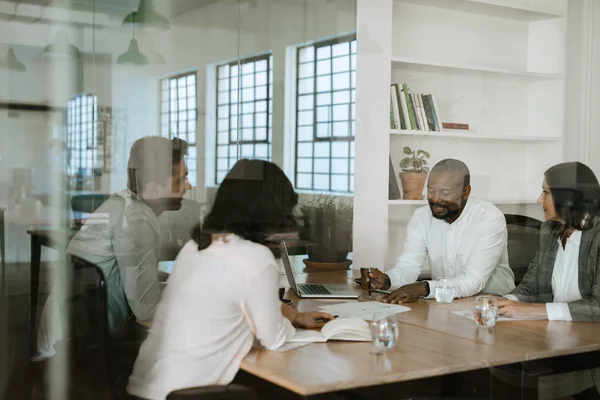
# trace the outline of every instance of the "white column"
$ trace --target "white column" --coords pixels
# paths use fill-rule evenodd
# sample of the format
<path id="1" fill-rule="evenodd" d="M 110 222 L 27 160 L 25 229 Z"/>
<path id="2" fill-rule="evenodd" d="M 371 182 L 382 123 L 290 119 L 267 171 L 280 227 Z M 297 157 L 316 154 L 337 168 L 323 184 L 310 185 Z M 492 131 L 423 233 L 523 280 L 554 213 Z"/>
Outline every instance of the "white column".
<path id="1" fill-rule="evenodd" d="M 353 234 L 353 268 L 374 267 L 382 269 L 384 265 L 387 246 L 388 218 L 389 124 L 391 55 L 392 41 L 392 22 L 393 0 L 357 0 L 357 61 L 355 167 L 354 221 Z"/>

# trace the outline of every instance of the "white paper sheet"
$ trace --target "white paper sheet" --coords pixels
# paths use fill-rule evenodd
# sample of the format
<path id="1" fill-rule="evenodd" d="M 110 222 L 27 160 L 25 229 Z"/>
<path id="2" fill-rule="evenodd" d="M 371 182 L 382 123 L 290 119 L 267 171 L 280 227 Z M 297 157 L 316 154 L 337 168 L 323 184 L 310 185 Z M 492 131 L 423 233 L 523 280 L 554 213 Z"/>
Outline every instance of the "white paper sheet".
<path id="1" fill-rule="evenodd" d="M 539 320 L 539 318 L 513 318 L 501 316 L 498 316 L 497 321 L 497 322 L 508 321 L 516 321 L 535 320 Z M 475 322 L 474 312 L 473 314 L 471 310 L 468 310 L 464 311 L 453 311 L 454 314 L 458 315 L 471 320 Z"/>
<path id="2" fill-rule="evenodd" d="M 318 308 L 322 311 L 344 318 L 358 318 L 366 320 L 371 320 L 374 313 L 384 313 L 395 314 L 410 311 L 411 308 L 400 305 L 383 303 L 375 301 L 371 301 L 369 302 L 347 302 L 340 304 L 336 304 L 321 306 Z"/>

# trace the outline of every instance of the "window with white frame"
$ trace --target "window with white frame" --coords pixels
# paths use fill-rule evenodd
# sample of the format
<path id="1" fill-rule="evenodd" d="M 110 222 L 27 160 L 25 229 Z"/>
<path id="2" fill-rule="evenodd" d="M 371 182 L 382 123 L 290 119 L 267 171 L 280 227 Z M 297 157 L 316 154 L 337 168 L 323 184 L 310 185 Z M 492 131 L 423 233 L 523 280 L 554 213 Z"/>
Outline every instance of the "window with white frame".
<path id="1" fill-rule="evenodd" d="M 160 135 L 169 138 L 177 137 L 186 141 L 189 145 L 187 163 L 189 173 L 188 178 L 192 186 L 196 186 L 197 182 L 197 156 L 196 137 L 197 115 L 197 91 L 196 72 L 190 72 L 169 77 L 161 80 L 160 87 Z"/>
<path id="2" fill-rule="evenodd" d="M 66 140 L 70 155 L 70 159 L 67 165 L 67 175 L 81 179 L 88 177 L 92 177 L 93 173 L 95 158 L 95 154 L 97 143 L 97 120 L 98 116 L 97 107 L 97 96 L 92 94 L 79 94 L 68 102 L 67 111 L 67 131 Z"/>
<path id="3" fill-rule="evenodd" d="M 346 37 L 322 41 L 298 48 L 297 53 L 295 177 L 296 189 L 325 192 L 354 192 L 354 160 L 356 64 L 356 40 L 354 35 Z"/>
<path id="4" fill-rule="evenodd" d="M 273 57 L 269 54 L 265 54 L 223 64 L 217 67 L 217 134 L 215 144 L 215 173 L 214 182 L 218 185 L 236 161 L 243 158 L 271 160 L 273 91 Z"/>

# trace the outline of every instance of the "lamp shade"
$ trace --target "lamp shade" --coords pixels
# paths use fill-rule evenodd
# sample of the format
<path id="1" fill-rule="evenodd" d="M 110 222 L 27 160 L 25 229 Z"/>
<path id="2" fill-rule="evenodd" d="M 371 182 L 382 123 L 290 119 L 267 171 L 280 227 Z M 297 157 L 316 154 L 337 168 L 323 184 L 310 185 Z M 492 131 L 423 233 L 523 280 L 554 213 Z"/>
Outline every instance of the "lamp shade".
<path id="1" fill-rule="evenodd" d="M 26 71 L 26 67 L 25 66 L 22 62 L 18 61 L 15 55 L 14 51 L 12 47 L 10 47 L 7 52 L 6 58 L 4 60 L 0 62 L 0 67 L 8 69 L 22 72 Z"/>
<path id="2" fill-rule="evenodd" d="M 123 26 L 127 26 L 135 24 L 143 27 L 157 29 L 167 30 L 171 27 L 169 19 L 155 11 L 151 0 L 140 0 L 140 2 L 137 10 L 125 16 L 122 23 Z"/>
<path id="3" fill-rule="evenodd" d="M 59 31 L 57 34 L 54 42 L 44 47 L 43 53 L 47 55 L 57 55 L 73 57 L 79 57 L 80 53 L 79 49 L 75 46 L 69 43 L 68 37 L 65 31 Z"/>
<path id="4" fill-rule="evenodd" d="M 133 37 L 130 41 L 128 49 L 126 52 L 121 54 L 117 59 L 117 64 L 147 65 L 149 61 L 147 56 L 140 52 L 137 40 Z"/>

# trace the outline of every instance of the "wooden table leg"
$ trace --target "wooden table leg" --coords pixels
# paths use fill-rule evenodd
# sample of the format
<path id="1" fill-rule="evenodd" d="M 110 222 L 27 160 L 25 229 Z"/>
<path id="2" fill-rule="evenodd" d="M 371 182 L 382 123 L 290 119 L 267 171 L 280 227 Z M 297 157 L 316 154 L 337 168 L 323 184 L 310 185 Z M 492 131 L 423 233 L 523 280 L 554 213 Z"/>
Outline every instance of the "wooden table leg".
<path id="1" fill-rule="evenodd" d="M 39 237 L 36 235 L 31 235 L 31 258 L 30 281 L 30 342 L 31 354 L 35 354 L 36 350 L 35 338 L 36 336 L 36 328 L 37 308 L 39 281 L 41 258 L 41 248 L 42 244 Z"/>

